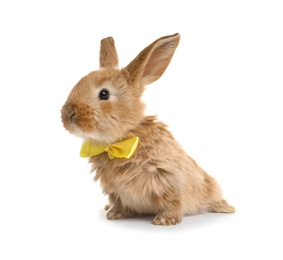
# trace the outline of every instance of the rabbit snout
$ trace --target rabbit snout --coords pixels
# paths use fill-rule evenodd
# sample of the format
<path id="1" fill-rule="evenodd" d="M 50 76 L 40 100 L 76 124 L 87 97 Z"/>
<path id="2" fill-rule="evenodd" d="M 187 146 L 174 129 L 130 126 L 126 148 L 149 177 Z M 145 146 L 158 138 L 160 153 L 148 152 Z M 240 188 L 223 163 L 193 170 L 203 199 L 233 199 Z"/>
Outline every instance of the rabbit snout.
<path id="1" fill-rule="evenodd" d="M 65 108 L 66 113 L 71 123 L 72 123 L 74 117 L 76 113 L 75 109 L 75 105 L 71 103 L 70 103 L 66 105 Z"/>
<path id="2" fill-rule="evenodd" d="M 66 128 L 70 130 L 71 129 L 70 127 L 74 128 L 73 127 L 75 126 L 76 118 L 78 114 L 77 108 L 75 104 L 67 101 L 63 107 L 62 106 L 61 116 L 63 123 L 65 127 Z"/>
<path id="3" fill-rule="evenodd" d="M 84 103 L 78 103 L 71 100 L 68 100 L 62 108 L 62 115 L 61 113 L 62 120 L 64 127 L 72 133 L 75 134 L 78 132 L 89 133 L 97 130 L 97 118 L 96 120 L 97 114 L 92 107 Z"/>
<path id="4" fill-rule="evenodd" d="M 77 115 L 76 107 L 73 103 L 69 103 L 65 102 L 67 103 L 62 107 L 61 116 L 63 122 L 65 127 L 70 126 L 74 127 L 75 123 L 76 113 Z"/>

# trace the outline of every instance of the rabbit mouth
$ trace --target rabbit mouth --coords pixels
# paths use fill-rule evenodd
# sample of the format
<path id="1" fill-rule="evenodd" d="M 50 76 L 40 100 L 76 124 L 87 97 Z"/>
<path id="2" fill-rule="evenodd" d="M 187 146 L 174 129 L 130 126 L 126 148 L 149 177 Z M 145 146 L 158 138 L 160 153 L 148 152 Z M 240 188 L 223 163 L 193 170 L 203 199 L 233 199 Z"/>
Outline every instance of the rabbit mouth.
<path id="1" fill-rule="evenodd" d="M 72 134 L 80 138 L 86 139 L 90 139 L 98 141 L 105 141 L 105 135 L 100 133 L 98 130 L 91 127 L 92 123 L 86 124 L 81 123 L 82 119 L 76 117 L 75 113 L 74 113 L 65 121 L 67 122 L 65 125 L 66 129 Z"/>

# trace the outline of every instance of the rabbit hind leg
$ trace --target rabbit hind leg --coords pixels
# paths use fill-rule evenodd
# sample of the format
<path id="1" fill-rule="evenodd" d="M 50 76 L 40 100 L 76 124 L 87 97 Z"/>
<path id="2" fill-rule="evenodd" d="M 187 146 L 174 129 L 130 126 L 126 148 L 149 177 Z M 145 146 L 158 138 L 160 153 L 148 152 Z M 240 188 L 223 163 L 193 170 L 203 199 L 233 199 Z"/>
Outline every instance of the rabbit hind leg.
<path id="1" fill-rule="evenodd" d="M 217 201 L 211 202 L 209 206 L 207 211 L 209 212 L 220 213 L 233 213 L 235 212 L 235 208 L 229 204 L 228 203 L 226 200 L 222 199 L 219 201 Z"/>

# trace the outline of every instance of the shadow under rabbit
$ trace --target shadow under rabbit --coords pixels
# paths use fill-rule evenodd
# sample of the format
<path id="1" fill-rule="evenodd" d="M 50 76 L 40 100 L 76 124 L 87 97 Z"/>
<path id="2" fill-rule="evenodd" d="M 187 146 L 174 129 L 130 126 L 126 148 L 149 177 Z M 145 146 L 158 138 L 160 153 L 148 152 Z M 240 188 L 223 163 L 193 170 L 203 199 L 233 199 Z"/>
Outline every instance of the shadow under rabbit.
<path id="1" fill-rule="evenodd" d="M 136 229 L 140 229 L 145 230 L 152 229 L 150 230 L 156 229 L 161 230 L 159 229 L 165 230 L 169 229 L 180 230 L 196 229 L 197 228 L 201 229 L 205 227 L 209 228 L 218 225 L 221 221 L 221 223 L 226 220 L 229 221 L 231 217 L 235 217 L 235 214 L 215 213 L 205 213 L 192 215 L 188 215 L 184 216 L 181 222 L 176 225 L 164 226 L 157 225 L 153 225 L 152 222 L 155 216 L 153 215 L 139 215 L 134 217 L 116 220 L 108 220 L 106 216 L 106 210 L 101 209 L 99 213 L 99 219 L 107 223 L 106 224 L 118 226 L 127 228 Z"/>

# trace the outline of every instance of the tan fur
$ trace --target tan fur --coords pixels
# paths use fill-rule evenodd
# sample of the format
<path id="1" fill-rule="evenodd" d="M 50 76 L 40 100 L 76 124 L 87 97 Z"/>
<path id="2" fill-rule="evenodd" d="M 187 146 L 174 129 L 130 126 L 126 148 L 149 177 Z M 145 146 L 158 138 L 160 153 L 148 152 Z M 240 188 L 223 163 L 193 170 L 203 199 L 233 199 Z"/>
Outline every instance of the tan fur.
<path id="1" fill-rule="evenodd" d="M 169 64 L 180 39 L 179 33 L 159 38 L 147 47 L 125 68 L 118 70 L 118 58 L 113 39 L 109 37 L 101 41 L 100 64 L 100 70 L 92 72 L 80 80 L 70 93 L 68 98 L 62 109 L 62 121 L 66 129 L 72 133 L 87 139 L 91 139 L 94 143 L 106 145 L 135 136 L 139 136 L 140 140 L 137 150 L 130 159 L 109 159 L 106 152 L 89 159 L 92 164 L 92 171 L 96 172 L 95 179 L 100 181 L 103 192 L 109 196 L 110 205 L 106 206 L 108 219 L 120 219 L 142 214 L 155 214 L 153 224 L 162 225 L 169 225 L 179 223 L 184 215 L 206 212 L 218 212 L 231 213 L 235 211 L 222 197 L 222 193 L 220 187 L 215 180 L 199 167 L 196 162 L 185 153 L 169 131 L 164 123 L 160 122 L 153 116 L 144 116 L 144 105 L 140 99 L 145 86 L 157 80 L 164 72 Z M 107 89 L 110 93 L 110 100 L 100 100 L 98 94 L 101 89 Z"/>
<path id="2" fill-rule="evenodd" d="M 100 51 L 100 68 L 105 67 L 110 67 L 118 69 L 118 57 L 115 46 L 114 40 L 112 37 L 110 37 L 106 38 L 101 40 Z"/>

